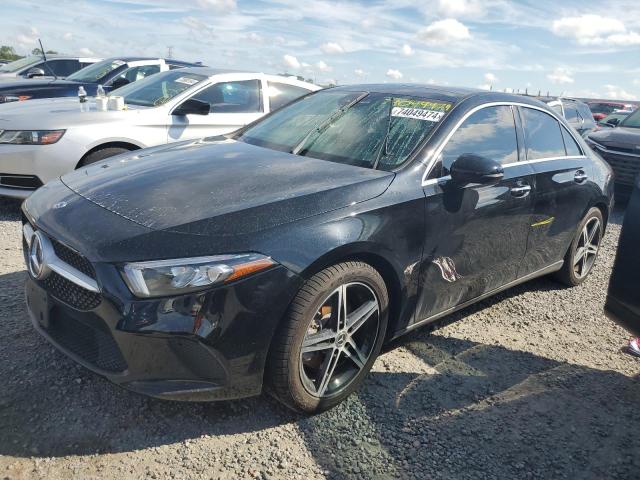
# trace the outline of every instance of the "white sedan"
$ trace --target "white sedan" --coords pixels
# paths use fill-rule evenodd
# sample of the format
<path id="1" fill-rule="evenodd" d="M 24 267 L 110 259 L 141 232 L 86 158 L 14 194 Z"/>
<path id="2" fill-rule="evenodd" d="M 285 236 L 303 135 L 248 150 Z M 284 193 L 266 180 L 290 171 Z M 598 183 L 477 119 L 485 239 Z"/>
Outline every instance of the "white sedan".
<path id="1" fill-rule="evenodd" d="M 126 151 L 173 142 L 229 133 L 306 94 L 321 89 L 317 86 L 289 77 L 252 73 L 227 72 L 208 68 L 185 68 L 160 73 L 118 89 L 112 94 L 124 97 L 125 110 L 99 111 L 93 98 L 81 104 L 77 98 L 46 99 L 0 104 L 0 197 L 25 198 L 41 185 L 69 171 Z"/>

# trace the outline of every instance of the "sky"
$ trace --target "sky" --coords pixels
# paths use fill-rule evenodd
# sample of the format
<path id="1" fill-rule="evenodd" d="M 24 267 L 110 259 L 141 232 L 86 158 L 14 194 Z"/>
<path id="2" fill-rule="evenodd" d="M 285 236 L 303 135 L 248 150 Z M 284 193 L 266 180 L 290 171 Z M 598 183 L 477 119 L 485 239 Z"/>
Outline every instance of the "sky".
<path id="1" fill-rule="evenodd" d="M 46 48 L 69 54 L 103 57 L 129 55 L 167 56 L 169 46 L 175 59 L 203 62 L 213 67 L 302 75 L 319 83 L 358 83 L 403 82 L 475 87 L 569 96 L 610 98 L 634 100 L 640 98 L 640 0 L 521 0 L 371 0 L 367 1 L 299 0 L 65 0 L 1 0 L 0 44 L 14 46 L 20 54 L 34 49 L 40 37 Z"/>

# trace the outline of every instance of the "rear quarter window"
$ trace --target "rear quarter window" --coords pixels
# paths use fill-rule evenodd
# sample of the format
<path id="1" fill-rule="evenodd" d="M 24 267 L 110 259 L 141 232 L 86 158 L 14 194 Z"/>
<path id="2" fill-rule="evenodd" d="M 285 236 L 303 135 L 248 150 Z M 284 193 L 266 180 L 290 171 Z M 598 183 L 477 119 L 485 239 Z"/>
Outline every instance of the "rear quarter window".
<path id="1" fill-rule="evenodd" d="M 526 156 L 527 160 L 534 160 L 566 156 L 563 138 L 560 125 L 557 120 L 547 113 L 531 108 L 523 107 L 520 109 L 524 129 L 526 152 Z"/>

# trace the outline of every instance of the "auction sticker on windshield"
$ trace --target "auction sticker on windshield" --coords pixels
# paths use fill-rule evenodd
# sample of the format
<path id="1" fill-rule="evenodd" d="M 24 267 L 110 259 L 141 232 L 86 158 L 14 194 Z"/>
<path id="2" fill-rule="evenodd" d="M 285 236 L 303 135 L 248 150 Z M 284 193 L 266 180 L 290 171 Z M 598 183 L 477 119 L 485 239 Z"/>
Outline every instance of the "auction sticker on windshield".
<path id="1" fill-rule="evenodd" d="M 175 80 L 176 83 L 179 83 L 189 85 L 194 85 L 199 82 L 198 81 L 198 80 L 192 78 L 186 77 L 180 77 Z"/>
<path id="2" fill-rule="evenodd" d="M 451 103 L 421 100 L 407 99 L 394 99 L 391 115 L 395 117 L 409 118 L 433 122 L 439 122 L 442 118 L 452 107 Z"/>

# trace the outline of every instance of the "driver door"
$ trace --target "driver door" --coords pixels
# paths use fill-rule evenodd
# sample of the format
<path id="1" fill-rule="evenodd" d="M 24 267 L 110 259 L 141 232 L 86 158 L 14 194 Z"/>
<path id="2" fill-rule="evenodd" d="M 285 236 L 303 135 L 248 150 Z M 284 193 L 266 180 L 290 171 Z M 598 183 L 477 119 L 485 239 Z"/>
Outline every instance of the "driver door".
<path id="1" fill-rule="evenodd" d="M 168 136 L 169 142 L 207 137 L 229 133 L 234 131 L 261 117 L 266 112 L 261 79 L 251 79 L 247 80 L 233 81 L 215 83 L 189 97 L 210 104 L 210 113 L 206 115 L 171 115 Z"/>
<path id="2" fill-rule="evenodd" d="M 420 291 L 415 320 L 420 321 L 462 305 L 466 302 L 493 291 L 517 279 L 519 266 L 525 255 L 533 211 L 535 176 L 529 164 L 517 162 L 520 156 L 519 140 L 513 106 L 487 106 L 470 115 L 455 132 L 443 148 L 431 180 L 427 180 L 423 186 L 426 199 L 426 232 L 420 284 Z M 454 161 L 462 154 L 475 154 L 497 161 L 504 166 L 504 176 L 498 183 L 458 185 L 452 181 L 449 172 Z"/>

